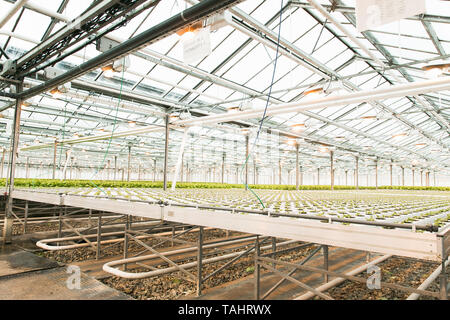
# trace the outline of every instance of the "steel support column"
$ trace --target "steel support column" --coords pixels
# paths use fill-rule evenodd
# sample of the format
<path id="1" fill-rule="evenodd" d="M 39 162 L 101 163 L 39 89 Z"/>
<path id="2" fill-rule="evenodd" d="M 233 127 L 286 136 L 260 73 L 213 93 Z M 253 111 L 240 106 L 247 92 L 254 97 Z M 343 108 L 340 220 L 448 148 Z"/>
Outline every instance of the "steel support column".
<path id="1" fill-rule="evenodd" d="M 247 184 L 248 186 L 248 169 L 249 151 L 249 137 L 248 133 L 245 137 L 246 153 L 245 171 L 245 180 L 246 190 L 248 189 Z"/>
<path id="2" fill-rule="evenodd" d="M 378 160 L 379 162 L 378 157 L 375 161 L 375 188 L 378 189 Z"/>
<path id="3" fill-rule="evenodd" d="M 204 230 L 203 226 L 199 227 L 198 245 L 197 260 L 197 297 L 201 296 L 202 292 L 202 287 L 203 283 L 202 278 L 202 268 L 203 248 L 203 228 Z"/>
<path id="4" fill-rule="evenodd" d="M 390 185 L 392 188 L 393 184 L 393 163 L 391 160 L 390 167 Z"/>
<path id="5" fill-rule="evenodd" d="M 2 148 L 2 157 L 1 161 L 0 174 L 0 178 L 3 178 L 4 169 L 4 165 L 5 159 L 6 148 Z"/>
<path id="6" fill-rule="evenodd" d="M 163 190 L 166 191 L 167 189 L 167 178 L 168 160 L 168 156 L 169 136 L 169 115 L 166 115 L 165 118 L 165 140 L 164 159 L 163 178 Z"/>
<path id="7" fill-rule="evenodd" d="M 225 151 L 222 156 L 222 166 L 221 177 L 221 181 L 222 185 L 224 183 L 225 167 L 225 158 L 226 156 Z"/>
<path id="8" fill-rule="evenodd" d="M 6 187 L 8 194 L 6 204 L 6 208 L 3 235 L 3 243 L 10 243 L 12 238 L 13 214 L 13 199 L 11 196 L 14 189 L 14 182 L 17 157 L 17 153 L 20 136 L 20 127 L 21 111 L 21 107 L 23 100 L 19 97 L 16 101 L 16 106 L 14 116 L 14 124 L 12 129 L 10 151 L 9 176 L 6 182 Z M 16 85 L 16 90 L 18 93 L 22 92 L 23 86 L 23 81 Z"/>
<path id="9" fill-rule="evenodd" d="M 334 157 L 334 152 L 332 151 L 330 151 L 330 184 L 331 190 L 334 190 Z"/>
<path id="10" fill-rule="evenodd" d="M 58 142 L 59 141 L 55 140 L 54 145 L 53 162 L 53 166 L 52 179 L 56 179 L 56 166 L 57 150 Z"/>
<path id="11" fill-rule="evenodd" d="M 127 181 L 129 182 L 131 179 L 131 145 L 128 145 L 128 153 L 127 170 Z"/>
<path id="12" fill-rule="evenodd" d="M 299 174 L 300 176 L 299 163 L 299 144 L 297 143 L 295 144 L 296 156 L 296 163 L 295 167 L 296 171 L 296 190 L 299 190 L 299 185 L 300 179 Z"/>
<path id="13" fill-rule="evenodd" d="M 260 266 L 258 262 L 259 257 L 260 253 L 259 239 L 259 235 L 256 236 L 255 245 L 255 255 L 254 278 L 255 284 L 254 282 L 255 288 L 254 286 L 255 292 L 255 300 L 260 300 Z"/>
<path id="14" fill-rule="evenodd" d="M 354 176 L 355 182 L 355 187 L 358 191 L 359 187 L 359 158 L 357 155 L 355 158 L 356 165 L 355 163 L 355 172 Z"/>
<path id="15" fill-rule="evenodd" d="M 402 172 L 402 186 L 405 186 L 405 170 L 404 169 L 406 168 L 402 167 L 401 166 Z"/>
<path id="16" fill-rule="evenodd" d="M 117 155 L 115 155 L 114 158 L 114 175 L 113 179 L 116 180 L 117 176 Z"/>

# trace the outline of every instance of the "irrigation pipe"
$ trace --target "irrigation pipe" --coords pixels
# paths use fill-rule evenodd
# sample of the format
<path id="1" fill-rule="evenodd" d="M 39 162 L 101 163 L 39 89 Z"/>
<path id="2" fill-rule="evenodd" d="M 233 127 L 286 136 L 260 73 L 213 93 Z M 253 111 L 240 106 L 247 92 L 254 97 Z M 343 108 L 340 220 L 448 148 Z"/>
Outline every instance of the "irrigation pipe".
<path id="1" fill-rule="evenodd" d="M 177 267 L 170 267 L 162 269 L 159 269 L 147 272 L 136 273 L 126 272 L 112 267 L 119 265 L 153 259 L 157 258 L 160 259 L 159 255 L 153 254 L 151 255 L 126 259 L 117 260 L 109 262 L 103 265 L 103 271 L 104 271 L 119 277 L 129 279 L 141 279 L 156 276 L 178 271 L 178 267 L 186 269 L 198 266 L 196 261 L 184 264 Z M 246 251 L 237 252 L 215 257 L 202 260 L 202 264 L 207 264 L 217 262 L 239 256 Z M 171 251 L 164 253 L 165 256 L 197 251 L 197 246 L 189 248 Z M 277 247 L 283 246 L 299 242 L 294 240 L 278 243 Z M 260 248 L 261 250 L 272 249 L 272 244 Z M 207 245 L 203 246 L 204 249 L 219 246 L 216 244 L 212 245 Z M 223 245 L 227 245 L 231 242 L 220 244 Z"/>
<path id="2" fill-rule="evenodd" d="M 426 290 L 441 273 L 442 269 L 442 263 L 417 289 L 422 290 Z M 420 294 L 416 293 L 414 293 L 409 296 L 408 297 L 406 300 L 417 300 L 420 296 Z M 447 267 L 450 261 L 450 257 L 446 260 L 445 265 L 445 267 Z"/>
<path id="3" fill-rule="evenodd" d="M 44 239 L 37 242 L 36 245 L 40 248 L 50 251 L 54 251 L 72 249 L 91 246 L 91 244 L 87 243 L 74 244 L 68 245 L 56 246 L 48 245 L 48 243 L 61 242 L 79 240 L 84 240 L 84 238 L 92 238 L 97 237 L 97 234 L 90 234 L 88 235 L 67 237 L 57 238 Z M 125 238 L 116 239 L 106 240 L 100 241 L 100 244 L 108 244 L 118 242 L 123 242 Z M 123 231 L 117 231 L 119 232 L 102 233 L 102 237 L 122 235 L 126 232 Z M 139 239 L 144 239 L 154 236 L 152 235 L 142 235 L 136 237 Z M 173 233 L 169 230 L 168 232 L 158 233 L 158 235 L 170 235 Z M 146 224 L 146 227 L 160 224 L 160 222 L 150 224 Z M 206 228 L 203 230 L 209 230 L 215 228 Z M 97 241 L 90 243 L 94 244 L 98 243 Z"/>
<path id="4" fill-rule="evenodd" d="M 353 276 L 360 273 L 364 271 L 370 266 L 375 265 L 382 262 L 391 257 L 393 257 L 390 255 L 384 255 L 368 263 L 354 269 L 347 273 L 345 274 L 348 276 Z M 338 285 L 346 280 L 347 279 L 341 278 L 336 278 L 322 285 L 315 289 L 318 290 L 316 291 L 322 292 L 327 290 L 333 287 Z M 308 292 L 294 299 L 295 300 L 306 300 L 310 299 L 316 295 L 317 294 L 310 292 Z"/>

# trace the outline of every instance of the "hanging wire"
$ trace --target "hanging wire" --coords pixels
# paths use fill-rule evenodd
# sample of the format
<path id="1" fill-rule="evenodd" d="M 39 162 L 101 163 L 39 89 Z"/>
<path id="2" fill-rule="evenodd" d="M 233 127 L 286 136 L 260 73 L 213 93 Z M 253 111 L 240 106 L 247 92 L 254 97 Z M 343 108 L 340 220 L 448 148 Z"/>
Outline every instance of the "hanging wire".
<path id="1" fill-rule="evenodd" d="M 107 157 L 109 154 L 110 147 L 113 139 L 114 133 L 117 127 L 118 112 L 120 104 L 122 100 L 122 95 L 124 79 L 125 68 L 122 68 L 122 72 L 120 84 L 120 88 L 117 106 L 116 107 L 113 126 L 111 134 L 111 136 L 108 141 L 108 144 L 101 163 L 97 168 L 95 172 L 91 178 L 90 181 L 91 184 L 100 191 L 107 195 L 107 192 L 97 185 L 93 180 L 97 175 L 99 173 L 100 169 L 104 167 L 105 161 Z M 123 59 L 123 65 L 125 65 L 125 56 Z"/>
<path id="2" fill-rule="evenodd" d="M 259 196 L 249 187 L 248 183 L 243 177 L 244 170 L 248 163 L 249 159 L 252 154 L 258 140 L 264 121 L 266 117 L 266 114 L 270 100 L 273 86 L 275 78 L 279 53 L 280 44 L 281 30 L 282 19 L 283 11 L 283 0 L 281 0 L 281 7 L 280 12 L 279 27 L 277 41 L 277 45 L 274 64 L 272 77 L 268 95 L 264 111 L 253 145 L 251 148 L 241 169 L 241 177 L 244 185 L 246 189 L 250 191 L 257 199 L 263 208 L 266 208 Z"/>

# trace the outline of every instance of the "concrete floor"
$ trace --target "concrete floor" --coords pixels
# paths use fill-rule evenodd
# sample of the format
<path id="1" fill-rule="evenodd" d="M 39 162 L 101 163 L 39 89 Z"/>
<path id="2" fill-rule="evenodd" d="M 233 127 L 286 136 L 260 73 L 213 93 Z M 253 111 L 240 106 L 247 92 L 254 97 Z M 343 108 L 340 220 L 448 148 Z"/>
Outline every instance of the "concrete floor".
<path id="1" fill-rule="evenodd" d="M 67 282 L 74 273 L 68 273 L 68 267 L 36 255 L 16 246 L 8 245 L 0 249 L 0 300 L 106 300 L 127 300 L 132 298 L 127 295 L 111 288 L 90 276 L 80 272 L 80 289 L 69 289 Z"/>

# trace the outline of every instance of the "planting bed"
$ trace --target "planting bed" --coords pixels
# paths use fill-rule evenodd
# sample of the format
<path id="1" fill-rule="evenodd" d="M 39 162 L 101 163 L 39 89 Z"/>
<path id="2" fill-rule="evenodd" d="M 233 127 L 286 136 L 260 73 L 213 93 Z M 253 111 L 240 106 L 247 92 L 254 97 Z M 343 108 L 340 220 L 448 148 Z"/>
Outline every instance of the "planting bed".
<path id="1" fill-rule="evenodd" d="M 23 190 L 35 190 L 51 193 L 62 193 L 87 197 L 112 198 L 125 200 L 150 201 L 161 201 L 181 205 L 200 205 L 214 207 L 224 207 L 232 209 L 263 210 L 268 210 L 275 213 L 283 213 L 310 216 L 327 216 L 339 218 L 348 218 L 366 221 L 375 221 L 395 223 L 413 223 L 418 226 L 433 225 L 441 229 L 450 224 L 450 192 L 434 191 L 410 191 L 388 190 L 379 191 L 369 190 L 356 192 L 352 191 L 301 191 L 279 190 L 255 190 L 265 207 L 261 205 L 254 195 L 242 189 L 177 189 L 173 191 L 164 191 L 160 189 L 146 188 L 28 188 Z"/>

